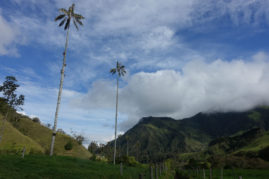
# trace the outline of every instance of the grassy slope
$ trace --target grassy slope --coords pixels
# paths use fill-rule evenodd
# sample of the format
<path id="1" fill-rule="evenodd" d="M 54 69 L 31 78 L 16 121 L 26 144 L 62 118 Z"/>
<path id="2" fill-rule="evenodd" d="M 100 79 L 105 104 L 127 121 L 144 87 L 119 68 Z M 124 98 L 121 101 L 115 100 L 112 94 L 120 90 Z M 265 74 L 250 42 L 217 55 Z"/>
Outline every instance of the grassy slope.
<path id="1" fill-rule="evenodd" d="M 215 144 L 209 147 L 209 151 L 214 152 L 212 153 L 220 155 L 229 154 L 227 153 L 235 154 L 239 152 L 258 152 L 268 146 L 269 146 L 269 131 L 266 131 L 266 132 L 258 134 L 251 134 L 254 136 L 248 136 L 250 137 L 246 138 L 243 136 L 248 132 L 238 135 L 238 138 L 240 139 L 235 140 L 236 136 L 234 136 L 231 138 L 224 138 Z M 231 145 L 235 145 L 235 147 L 232 151 L 233 146 Z M 241 145 L 239 144 L 241 141 Z"/>
<path id="2" fill-rule="evenodd" d="M 27 118 L 21 118 L 19 122 L 18 122 L 16 126 L 18 130 L 22 132 L 25 135 L 30 137 L 44 148 L 47 153 L 49 150 L 51 140 L 52 132 L 50 129 L 32 121 Z M 55 148 L 54 150 L 55 154 L 59 155 L 72 156 L 83 158 L 89 158 L 91 155 L 85 148 L 77 143 L 74 139 L 67 135 L 59 133 L 57 133 L 55 144 Z M 73 149 L 67 152 L 64 148 L 65 144 L 71 140 L 73 145 Z"/>
<path id="3" fill-rule="evenodd" d="M 0 178 L 36 178 L 34 179 L 43 178 L 79 178 L 77 179 L 86 178 L 91 178 L 95 179 L 102 178 L 138 178 L 139 173 L 147 174 L 147 178 L 149 177 L 147 168 L 135 167 L 123 167 L 123 177 L 120 176 L 120 166 L 118 165 L 114 166 L 114 165 L 101 162 L 97 162 L 81 159 L 69 157 L 59 156 L 54 157 L 42 156 L 31 156 L 27 156 L 23 159 L 17 156 L 0 156 Z"/>
<path id="4" fill-rule="evenodd" d="M 240 149 L 239 151 L 250 151 L 257 152 L 262 149 L 268 146 L 269 146 L 269 131 L 266 131 L 264 135 L 256 139 L 248 145 Z"/>
<path id="5" fill-rule="evenodd" d="M 26 136 L 21 133 L 8 122 L 6 122 L 5 125 L 5 129 L 3 137 L 3 139 L 0 144 L 0 152 L 3 153 L 9 152 L 14 153 L 22 151 L 23 147 L 26 147 L 26 153 L 29 153 L 30 151 L 36 153 L 44 153 L 44 148 L 43 148 L 35 141 L 29 137 Z M 2 127 L 3 123 L 2 116 L 0 116 L 0 128 Z"/>
<path id="6" fill-rule="evenodd" d="M 15 153 L 22 150 L 25 145 L 26 148 L 27 155 L 29 152 L 34 153 L 48 153 L 51 141 L 52 131 L 48 128 L 32 121 L 32 120 L 27 117 L 21 117 L 21 115 L 15 114 L 19 120 L 12 124 L 8 122 L 5 123 L 5 130 L 3 140 L 0 144 L 0 152 L 5 153 L 9 152 L 10 153 Z M 54 150 L 56 155 L 60 155 L 71 156 L 82 158 L 88 158 L 92 155 L 84 147 L 78 144 L 74 139 L 67 135 L 59 133 L 57 133 L 55 145 L 55 149 Z M 68 141 L 72 141 L 73 149 L 69 151 L 67 151 L 63 148 Z M 2 119 L 3 117 L 0 113 L 0 127 L 2 124 Z"/>

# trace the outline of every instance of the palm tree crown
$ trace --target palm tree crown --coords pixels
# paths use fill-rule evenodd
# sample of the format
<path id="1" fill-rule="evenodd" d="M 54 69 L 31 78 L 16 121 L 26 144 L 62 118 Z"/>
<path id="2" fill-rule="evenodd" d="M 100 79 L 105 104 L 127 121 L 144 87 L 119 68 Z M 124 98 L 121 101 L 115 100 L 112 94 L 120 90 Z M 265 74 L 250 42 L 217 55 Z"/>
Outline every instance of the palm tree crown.
<path id="1" fill-rule="evenodd" d="M 80 21 L 85 18 L 82 15 L 78 14 L 77 15 L 74 11 L 75 4 L 72 4 L 72 6 L 70 6 L 68 10 L 67 10 L 63 8 L 59 9 L 59 11 L 63 14 L 61 14 L 55 18 L 55 21 L 61 20 L 61 23 L 60 21 L 59 26 L 63 26 L 61 25 L 65 24 L 64 30 L 69 29 L 70 25 L 71 18 L 72 20 L 73 18 L 73 22 L 77 30 L 79 29 L 78 26 L 78 24 L 82 25 L 84 24 Z"/>
<path id="2" fill-rule="evenodd" d="M 112 68 L 110 71 L 110 74 L 111 72 L 113 76 L 115 73 L 117 73 L 118 77 L 124 76 L 125 72 L 126 74 L 125 67 L 125 66 L 120 64 L 117 60 L 117 63 L 116 68 Z"/>

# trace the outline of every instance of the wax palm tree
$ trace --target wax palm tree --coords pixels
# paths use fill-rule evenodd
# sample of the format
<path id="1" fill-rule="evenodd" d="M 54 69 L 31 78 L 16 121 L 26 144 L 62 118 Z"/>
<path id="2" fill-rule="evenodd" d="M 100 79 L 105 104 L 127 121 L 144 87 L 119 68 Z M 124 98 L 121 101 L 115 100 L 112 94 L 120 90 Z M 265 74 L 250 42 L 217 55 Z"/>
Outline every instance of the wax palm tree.
<path id="1" fill-rule="evenodd" d="M 113 76 L 115 73 L 117 76 L 117 82 L 116 99 L 116 107 L 115 124 L 115 133 L 114 150 L 114 155 L 113 162 L 115 166 L 116 152 L 116 147 L 117 131 L 117 124 L 118 108 L 118 93 L 119 79 L 122 75 L 123 77 L 126 72 L 125 70 L 125 66 L 121 65 L 117 60 L 116 67 L 117 68 L 113 68 L 110 70 L 110 74 L 111 72 Z"/>
<path id="2" fill-rule="evenodd" d="M 80 21 L 85 18 L 82 15 L 78 14 L 77 15 L 74 11 L 75 4 L 72 4 L 72 6 L 70 6 L 68 10 L 62 8 L 58 10 L 62 13 L 60 15 L 55 18 L 55 21 L 61 20 L 61 22 L 59 24 L 60 27 L 64 25 L 65 23 L 64 30 L 67 30 L 66 35 L 65 50 L 63 54 L 63 62 L 61 72 L 61 76 L 59 89 L 57 102 L 55 116 L 53 130 L 51 145 L 50 152 L 50 156 L 54 155 L 53 154 L 54 145 L 56 133 L 57 123 L 58 113 L 60 105 L 62 91 L 63 85 L 64 76 L 64 72 L 66 65 L 66 56 L 68 44 L 69 36 L 70 24 L 72 20 L 77 30 L 78 30 L 78 24 L 81 25 L 83 25 L 84 24 Z"/>

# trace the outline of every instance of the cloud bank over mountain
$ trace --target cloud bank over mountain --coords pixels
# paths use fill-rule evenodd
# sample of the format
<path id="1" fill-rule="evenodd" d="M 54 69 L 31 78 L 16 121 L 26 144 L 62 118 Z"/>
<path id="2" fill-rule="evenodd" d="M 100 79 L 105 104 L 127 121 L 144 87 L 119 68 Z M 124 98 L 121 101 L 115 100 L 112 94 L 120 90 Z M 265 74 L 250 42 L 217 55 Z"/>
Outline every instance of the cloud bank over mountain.
<path id="1" fill-rule="evenodd" d="M 139 72 L 123 79 L 119 94 L 119 111 L 128 116 L 126 121 L 122 122 L 121 126 L 123 130 L 129 128 L 138 121 L 141 117 L 148 116 L 169 116 L 178 119 L 188 117 L 194 115 L 199 112 L 237 111 L 241 111 L 249 109 L 259 105 L 269 105 L 269 64 L 268 57 L 264 52 L 259 52 L 249 61 L 239 59 L 230 61 L 224 61 L 219 59 L 212 62 L 198 61 L 191 61 L 184 66 L 181 71 L 169 70 L 161 70 L 154 72 Z M 96 81 L 87 94 L 78 99 L 74 100 L 72 104 L 83 108 L 98 109 L 113 109 L 115 104 L 115 85 L 110 81 Z"/>

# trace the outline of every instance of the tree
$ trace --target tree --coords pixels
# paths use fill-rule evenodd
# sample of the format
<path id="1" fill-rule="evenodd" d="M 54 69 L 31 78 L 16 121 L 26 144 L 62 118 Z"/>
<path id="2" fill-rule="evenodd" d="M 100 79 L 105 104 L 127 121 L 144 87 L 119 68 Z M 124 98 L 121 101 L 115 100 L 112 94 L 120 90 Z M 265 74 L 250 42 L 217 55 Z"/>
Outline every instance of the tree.
<path id="1" fill-rule="evenodd" d="M 72 150 L 73 146 L 72 141 L 68 141 L 66 145 L 64 146 L 65 150 Z"/>
<path id="2" fill-rule="evenodd" d="M 85 18 L 82 15 L 78 14 L 77 15 L 74 11 L 75 4 L 72 4 L 72 6 L 70 6 L 68 10 L 62 8 L 58 10 L 63 14 L 61 14 L 55 18 L 55 21 L 61 20 L 61 23 L 60 21 L 59 26 L 61 26 L 65 24 L 64 29 L 65 30 L 67 30 L 66 35 L 65 50 L 63 54 L 63 62 L 61 72 L 61 76 L 59 89 L 57 102 L 55 115 L 54 122 L 52 138 L 50 150 L 50 156 L 54 155 L 53 154 L 54 145 L 55 141 L 56 131 L 57 125 L 58 113 L 60 105 L 62 91 L 63 85 L 64 76 L 64 72 L 66 65 L 66 56 L 68 44 L 69 36 L 69 32 L 71 20 L 73 20 L 73 22 L 77 30 L 78 30 L 78 24 L 81 25 L 83 25 L 84 24 L 80 21 Z"/>
<path id="3" fill-rule="evenodd" d="M 110 70 L 110 74 L 111 72 L 113 76 L 115 73 L 117 77 L 117 82 L 116 99 L 116 106 L 115 123 L 115 134 L 114 149 L 114 153 L 113 162 L 115 166 L 116 152 L 116 146 L 117 130 L 117 124 L 118 108 L 118 93 L 119 79 L 122 75 L 123 77 L 126 72 L 125 70 L 125 66 L 121 65 L 117 60 L 116 67 L 117 68 L 113 68 Z"/>
<path id="4" fill-rule="evenodd" d="M 41 124 L 39 123 L 41 123 L 39 118 L 38 117 L 34 117 L 32 120 L 33 122 Z"/>
<path id="5" fill-rule="evenodd" d="M 7 76 L 5 81 L 4 81 L 2 86 L 0 86 L 0 92 L 2 92 L 4 97 L 4 99 L 8 106 L 2 125 L 0 136 L 0 142 L 2 141 L 3 133 L 4 135 L 5 123 L 6 121 L 11 108 L 12 109 L 16 110 L 19 109 L 23 110 L 22 109 L 20 106 L 24 104 L 24 95 L 19 95 L 17 98 L 17 94 L 15 94 L 16 91 L 19 86 L 15 77 L 13 76 Z"/>
<path id="6" fill-rule="evenodd" d="M 96 142 L 94 141 L 93 141 L 89 144 L 88 148 L 88 152 L 89 150 L 92 154 L 96 154 L 97 149 L 98 151 L 98 146 Z"/>
<path id="7" fill-rule="evenodd" d="M 76 137 L 75 135 L 75 139 L 79 145 L 82 145 L 85 140 L 85 137 L 81 135 L 77 135 Z"/>

